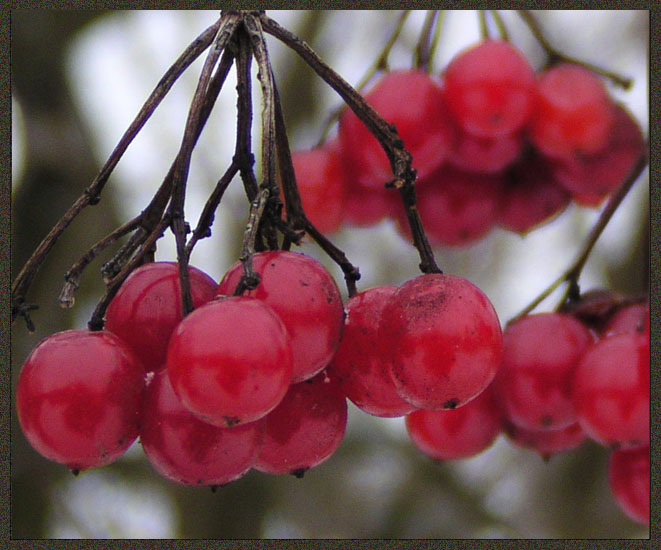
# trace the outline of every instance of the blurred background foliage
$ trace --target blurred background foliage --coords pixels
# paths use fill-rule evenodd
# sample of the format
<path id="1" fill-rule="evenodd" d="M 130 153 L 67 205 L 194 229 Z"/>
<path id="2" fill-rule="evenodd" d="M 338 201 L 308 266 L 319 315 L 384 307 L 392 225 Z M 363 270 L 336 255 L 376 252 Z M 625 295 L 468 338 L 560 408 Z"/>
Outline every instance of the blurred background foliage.
<path id="1" fill-rule="evenodd" d="M 116 464 L 73 477 L 66 468 L 43 459 L 26 443 L 13 413 L 11 428 L 11 538 L 624 538 L 648 536 L 648 529 L 628 520 L 613 501 L 606 478 L 607 450 L 589 442 L 546 463 L 537 454 L 512 448 L 502 435 L 488 451 L 473 459 L 441 463 L 422 456 L 407 438 L 402 419 L 371 418 L 351 405 L 346 438 L 335 455 L 301 479 L 252 473 L 218 491 L 178 486 L 161 478 L 150 466 L 137 443 Z M 16 10 L 11 13 L 12 134 L 12 278 L 43 237 L 92 179 L 159 78 L 182 49 L 218 16 L 214 11 L 72 11 Z M 174 158 L 199 69 L 198 60 L 176 86 L 122 160 L 98 205 L 84 210 L 58 242 L 39 272 L 27 300 L 40 306 L 33 316 L 38 330 L 30 335 L 19 320 L 11 332 L 12 396 L 21 364 L 38 341 L 57 331 L 84 327 L 104 286 L 97 271 L 107 255 L 88 269 L 73 309 L 61 310 L 56 302 L 66 270 L 87 249 L 110 230 L 137 214 L 146 204 Z M 551 223 L 523 238 L 496 229 L 487 239 L 466 249 L 435 251 L 442 270 L 469 278 L 489 294 L 504 324 L 560 273 L 571 259 L 598 213 L 573 207 Z M 634 112 L 647 136 L 648 11 L 566 12 L 537 12 L 549 39 L 567 53 L 635 78 L 631 92 L 612 90 Z M 379 53 L 395 25 L 399 11 L 271 11 L 270 16 L 299 35 L 352 84 L 356 84 Z M 638 182 L 598 244 L 582 278 L 583 289 L 605 285 L 629 294 L 648 291 L 649 189 L 646 175 Z M 293 148 L 313 147 L 329 112 L 339 106 L 339 98 L 292 53 L 267 37 Z M 397 235 L 388 221 L 372 229 L 343 228 L 333 239 L 361 269 L 360 289 L 383 283 L 398 284 L 418 274 L 415 250 Z M 234 149 L 235 87 L 229 79 L 195 154 L 190 178 L 189 219 L 193 220 Z M 239 185 L 233 185 L 220 207 L 212 238 L 201 242 L 191 261 L 218 279 L 237 257 L 247 208 Z M 437 73 L 460 48 L 480 38 L 476 12 L 448 12 L 434 66 Z M 409 67 L 424 13 L 414 11 L 390 57 L 391 68 Z M 513 12 L 502 12 L 515 44 L 522 48 L 538 68 L 543 62 L 542 52 Z M 308 242 L 301 249 L 322 260 L 341 282 L 341 273 Z M 174 259 L 173 239 L 167 235 L 156 259 Z M 255 115 L 259 124 L 259 93 L 255 91 Z M 556 294 L 541 309 L 554 307 Z M 258 126 L 252 134 L 258 150 Z"/>

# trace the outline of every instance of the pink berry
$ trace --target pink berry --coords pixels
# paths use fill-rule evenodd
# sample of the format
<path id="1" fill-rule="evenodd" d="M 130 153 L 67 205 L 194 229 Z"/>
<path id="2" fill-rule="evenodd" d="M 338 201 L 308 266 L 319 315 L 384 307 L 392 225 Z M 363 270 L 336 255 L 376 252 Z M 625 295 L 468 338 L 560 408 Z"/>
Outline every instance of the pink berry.
<path id="1" fill-rule="evenodd" d="M 313 378 L 291 386 L 280 404 L 264 418 L 266 428 L 264 442 L 256 462 L 256 469 L 266 473 L 275 474 L 291 473 L 300 477 L 307 469 L 318 465 L 330 457 L 339 446 L 345 433 L 347 418 L 347 406 L 345 397 L 338 383 L 323 372 Z"/>
<path id="2" fill-rule="evenodd" d="M 518 447 L 535 451 L 545 459 L 549 459 L 552 456 L 561 452 L 569 451 L 575 449 L 585 440 L 586 436 L 579 423 L 574 423 L 559 429 L 552 429 L 530 430 L 508 422 L 504 431 L 511 442 Z"/>
<path id="3" fill-rule="evenodd" d="M 339 345 L 344 321 L 343 303 L 337 284 L 321 263 L 306 255 L 285 251 L 261 252 L 253 256 L 253 269 L 262 277 L 257 289 L 244 293 L 268 304 L 282 320 L 291 340 L 293 357 L 293 383 L 297 383 L 315 375 L 329 364 Z M 242 275 L 242 265 L 237 261 L 225 275 L 218 286 L 218 294 L 232 295 Z"/>
<path id="4" fill-rule="evenodd" d="M 16 403 L 19 421 L 26 438 L 39 453 L 50 460 L 62 463 L 75 470 L 80 470 L 107 465 L 122 455 L 138 435 L 140 409 L 142 405 L 145 376 L 142 366 L 124 343 L 113 334 L 105 331 L 70 330 L 55 334 L 41 341 L 28 357 L 20 373 L 16 393 Z"/>
<path id="5" fill-rule="evenodd" d="M 598 341 L 585 352 L 574 374 L 573 381 L 573 397 L 578 419 L 588 436 L 604 445 L 629 448 L 648 444 L 650 423 L 649 412 L 649 336 L 638 333 L 623 333 L 610 336 Z"/>
<path id="6" fill-rule="evenodd" d="M 458 54 L 448 65 L 444 75 L 447 103 L 457 123 L 467 132 L 479 137 L 494 138 L 510 134 L 522 128 L 530 116 L 533 108 L 535 88 L 535 75 L 533 69 L 523 54 L 507 42 L 500 40 L 485 40 Z"/>
<path id="7" fill-rule="evenodd" d="M 620 309 L 609 319 L 602 331 L 602 336 L 608 337 L 617 334 L 633 332 L 645 335 L 649 335 L 649 302 L 638 303 L 627 306 Z"/>
<path id="8" fill-rule="evenodd" d="M 106 314 L 105 329 L 120 337 L 142 362 L 146 372 L 160 370 L 165 364 L 168 341 L 172 331 L 182 318 L 178 265 L 174 262 L 152 262 L 140 266 L 129 275 L 107 308 Z M 211 300 L 214 296 L 217 285 L 208 275 L 190 265 L 188 269 L 194 308 Z"/>
<path id="9" fill-rule="evenodd" d="M 537 86 L 537 95 L 535 108 L 530 125 L 530 136 L 536 147 L 545 155 L 564 158 L 580 154 L 595 154 L 607 146 L 614 116 L 613 104 L 602 82 L 594 73 L 577 65 L 561 64 L 547 70 L 540 75 Z"/>
<path id="10" fill-rule="evenodd" d="M 185 409 L 175 394 L 165 370 L 154 374 L 147 388 L 141 419 L 140 438 L 145 454 L 155 469 L 166 478 L 185 485 L 222 485 L 238 479 L 253 466 L 262 443 L 264 424 L 260 421 L 244 424 L 230 428 L 217 427 L 202 421 Z"/>
<path id="11" fill-rule="evenodd" d="M 524 142 L 522 133 L 513 133 L 491 138 L 478 137 L 466 132 L 458 132 L 457 138 L 448 159 L 450 164 L 459 169 L 468 172 L 490 174 L 500 172 L 513 163 L 520 156 Z"/>
<path id="12" fill-rule="evenodd" d="M 185 408 L 204 421 L 222 427 L 258 420 L 276 407 L 286 392 L 292 377 L 292 360 L 291 343 L 286 328 L 275 312 L 265 303 L 252 297 L 227 297 L 210 302 L 195 310 L 182 320 L 172 333 L 167 353 L 167 370 L 173 389 Z"/>
<path id="13" fill-rule="evenodd" d="M 453 126 L 446 113 L 442 87 L 423 71 L 409 70 L 391 72 L 384 75 L 366 95 L 365 99 L 385 121 L 395 125 L 399 136 L 403 140 L 405 148 L 413 155 L 413 167 L 421 178 L 444 162 L 450 148 L 453 137 Z M 358 185 L 372 189 L 381 187 L 394 177 L 387 157 L 378 141 L 354 113 L 347 108 L 341 116 L 339 124 L 339 137 L 341 144 L 343 159 L 349 171 L 350 177 L 349 185 Z"/>
<path id="14" fill-rule="evenodd" d="M 365 227 L 374 225 L 380 222 L 385 218 L 390 217 L 401 207 L 401 200 L 400 195 L 395 189 L 367 189 L 354 184 L 348 186 L 344 211 L 345 221 L 349 224 L 361 227 Z"/>
<path id="15" fill-rule="evenodd" d="M 502 430 L 502 417 L 492 390 L 488 388 L 468 403 L 454 410 L 417 410 L 406 416 L 406 426 L 413 443 L 424 453 L 438 460 L 451 460 L 471 457 L 484 451 L 492 444 Z"/>
<path id="16" fill-rule="evenodd" d="M 481 290 L 467 280 L 447 274 L 426 274 L 408 281 L 398 288 L 384 308 L 379 330 L 383 356 L 387 358 L 387 364 L 399 395 L 418 409 L 452 409 L 463 405 L 481 393 L 492 381 L 500 364 L 502 353 L 502 335 L 499 320 L 491 303 Z"/>
<path id="17" fill-rule="evenodd" d="M 583 324 L 569 315 L 558 313 L 541 313 L 520 318 L 506 328 L 503 336 L 504 346 L 503 361 L 495 382 L 495 387 L 507 418 L 517 425 L 529 430 L 560 429 L 576 422 L 577 416 L 573 401 L 573 377 L 577 364 L 593 340 L 591 333 Z"/>
<path id="18" fill-rule="evenodd" d="M 396 291 L 395 286 L 379 286 L 361 292 L 352 297 L 346 302 L 345 309 L 347 314 L 340 346 L 331 364 L 330 372 L 339 379 L 343 391 L 354 404 L 364 411 L 375 416 L 388 417 L 402 416 L 413 411 L 414 407 L 397 395 L 394 384 L 386 367 L 385 361 L 379 353 L 379 326 L 382 311 L 387 301 Z"/>
<path id="19" fill-rule="evenodd" d="M 635 521 L 648 526 L 650 518 L 650 448 L 646 446 L 630 450 L 616 450 L 611 453 L 608 470 L 608 476 L 611 489 L 617 502 L 626 515 Z"/>

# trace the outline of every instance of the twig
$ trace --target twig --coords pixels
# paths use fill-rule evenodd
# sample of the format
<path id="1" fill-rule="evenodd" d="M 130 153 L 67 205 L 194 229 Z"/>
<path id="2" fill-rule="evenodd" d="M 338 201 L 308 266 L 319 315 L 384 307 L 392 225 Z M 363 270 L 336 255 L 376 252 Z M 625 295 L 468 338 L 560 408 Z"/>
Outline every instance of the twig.
<path id="1" fill-rule="evenodd" d="M 613 72 L 592 64 L 564 54 L 559 51 L 549 43 L 535 18 L 529 10 L 517 10 L 519 15 L 524 21 L 536 39 L 545 51 L 549 57 L 548 66 L 561 62 L 572 63 L 583 67 L 593 72 L 601 75 L 609 79 L 615 84 L 626 90 L 630 89 L 633 83 L 631 78 L 624 77 Z"/>
<path id="2" fill-rule="evenodd" d="M 580 275 L 595 244 L 617 209 L 633 185 L 638 179 L 647 165 L 648 161 L 646 150 L 644 151 L 625 180 L 610 198 L 584 242 L 576 257 L 567 269 L 536 298 L 518 314 L 508 322 L 511 323 L 533 310 L 554 291 L 564 283 L 569 283 L 567 290 L 558 308 L 566 306 L 567 302 L 577 299 L 580 293 L 578 282 Z"/>
<path id="3" fill-rule="evenodd" d="M 498 29 L 499 34 L 502 40 L 509 42 L 510 40 L 509 34 L 502 18 L 497 10 L 489 10 L 490 13 Z"/>
<path id="4" fill-rule="evenodd" d="M 426 15 L 425 21 L 415 50 L 413 64 L 415 68 L 429 72 L 431 71 L 430 62 L 432 58 L 432 54 L 435 49 L 435 38 L 437 43 L 438 24 L 439 26 L 443 18 L 439 19 L 439 14 L 444 13 L 444 10 L 429 10 Z M 433 45 L 434 50 L 431 49 Z"/>
<path id="5" fill-rule="evenodd" d="M 179 77 L 186 69 L 210 44 L 220 24 L 220 20 L 209 27 L 194 40 L 166 72 L 146 101 L 136 117 L 124 134 L 95 179 L 56 224 L 42 241 L 25 264 L 17 276 L 12 286 L 12 320 L 19 314 L 24 315 L 21 306 L 39 268 L 59 237 L 81 210 L 88 205 L 97 203 L 101 192 L 111 173 L 132 141 Z"/>

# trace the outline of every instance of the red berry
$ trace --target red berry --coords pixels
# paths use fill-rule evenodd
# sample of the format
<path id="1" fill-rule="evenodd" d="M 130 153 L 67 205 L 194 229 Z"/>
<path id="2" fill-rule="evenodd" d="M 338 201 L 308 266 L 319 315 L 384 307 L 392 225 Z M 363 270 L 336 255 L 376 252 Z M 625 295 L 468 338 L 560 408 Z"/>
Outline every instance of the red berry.
<path id="1" fill-rule="evenodd" d="M 184 407 L 206 422 L 223 427 L 258 420 L 274 408 L 284 396 L 291 381 L 292 365 L 291 343 L 286 328 L 278 316 L 265 302 L 249 297 L 226 297 L 206 304 L 190 313 L 173 331 L 168 348 L 167 361 L 168 374 L 173 388 Z"/>
<path id="2" fill-rule="evenodd" d="M 620 186 L 625 180 L 643 151 L 644 145 L 642 133 L 637 123 L 632 117 L 622 106 L 616 105 L 614 111 L 614 121 L 608 137 L 608 142 L 604 149 L 591 155 L 575 155 L 556 162 L 553 167 L 554 178 L 569 191 L 578 203 L 588 206 L 595 206 L 601 203 L 603 199 Z"/>
<path id="3" fill-rule="evenodd" d="M 617 334 L 633 332 L 649 336 L 649 303 L 638 303 L 627 306 L 620 309 L 609 319 L 602 331 L 602 335 L 607 337 Z"/>
<path id="4" fill-rule="evenodd" d="M 130 274 L 108 306 L 106 314 L 105 328 L 120 337 L 142 362 L 146 372 L 160 370 L 165 364 L 168 340 L 173 329 L 182 318 L 178 265 L 174 262 L 152 262 L 139 267 Z M 199 307 L 213 298 L 217 285 L 208 275 L 190 265 L 188 269 L 194 307 Z"/>
<path id="5" fill-rule="evenodd" d="M 374 225 L 386 218 L 392 216 L 401 206 L 401 201 L 399 193 L 393 189 L 367 189 L 351 183 L 347 189 L 344 211 L 345 221 L 350 224 L 362 227 Z"/>
<path id="6" fill-rule="evenodd" d="M 611 453 L 608 471 L 609 483 L 616 500 L 623 511 L 633 520 L 648 526 L 650 517 L 649 511 L 650 501 L 650 448 L 646 446 L 637 449 L 629 450 L 616 450 Z"/>
<path id="7" fill-rule="evenodd" d="M 339 151 L 339 147 L 337 143 L 306 151 L 296 151 L 292 153 L 292 161 L 303 208 L 308 218 L 321 233 L 330 233 L 338 230 L 343 220 L 344 200 L 345 191 L 344 174 Z"/>
<path id="8" fill-rule="evenodd" d="M 530 133 L 533 143 L 543 154 L 554 157 L 571 157 L 578 154 L 594 154 L 607 146 L 613 120 L 613 104 L 601 80 L 591 71 L 576 65 L 562 64 L 547 70 L 540 75 L 537 86 L 536 106 L 530 124 Z"/>
<path id="9" fill-rule="evenodd" d="M 419 176 L 424 176 L 440 165 L 446 159 L 453 137 L 453 128 L 446 111 L 441 87 L 426 72 L 415 70 L 389 72 L 384 75 L 364 98 L 385 121 L 395 125 L 399 136 L 403 140 L 405 148 L 413 155 L 413 168 L 417 170 Z M 380 144 L 363 123 L 351 110 L 346 109 L 340 118 L 339 131 L 343 160 L 346 164 L 350 178 L 349 185 L 357 184 L 372 189 L 381 187 L 394 177 L 389 161 Z"/>
<path id="10" fill-rule="evenodd" d="M 388 299 L 394 294 L 396 286 L 379 286 L 360 292 L 349 299 L 345 304 L 346 316 L 342 339 L 340 346 L 331 364 L 330 370 L 340 381 L 343 391 L 350 400 L 362 410 L 372 415 L 384 417 L 397 417 L 411 412 L 416 408 L 398 396 L 389 373 L 386 369 L 384 360 L 379 353 L 379 326 L 382 311 Z"/>
<path id="11" fill-rule="evenodd" d="M 494 226 L 499 210 L 504 181 L 500 176 L 473 174 L 452 169 L 443 168 L 420 182 L 417 191 L 417 208 L 428 238 L 433 245 L 456 246 L 464 246 L 474 242 L 485 236 Z M 410 238 L 410 229 L 402 205 L 398 209 L 397 227 L 404 237 Z"/>
<path id="12" fill-rule="evenodd" d="M 466 132 L 459 132 L 449 158 L 449 163 L 455 167 L 468 172 L 489 174 L 500 172 L 515 161 L 521 153 L 524 141 L 522 133 L 514 133 L 492 138 L 477 137 Z"/>
<path id="13" fill-rule="evenodd" d="M 523 54 L 507 42 L 500 40 L 486 40 L 458 54 L 448 65 L 444 75 L 447 104 L 459 125 L 467 132 L 479 137 L 494 138 L 510 134 L 522 128 L 532 112 L 535 87 L 535 75 L 533 69 Z"/>
<path id="14" fill-rule="evenodd" d="M 596 343 L 586 351 L 577 367 L 573 380 L 573 390 L 574 404 L 582 427 L 591 438 L 604 445 L 624 447 L 632 447 L 649 444 L 649 336 L 636 333 L 623 333 L 605 338 Z"/>
<path id="15" fill-rule="evenodd" d="M 507 175 L 507 182 L 501 198 L 501 208 L 498 215 L 498 224 L 502 227 L 520 234 L 524 234 L 550 220 L 564 210 L 570 202 L 569 193 L 556 182 L 547 164 L 540 157 L 532 157 L 524 160 L 511 168 Z"/>
<path id="16" fill-rule="evenodd" d="M 541 313 L 520 318 L 506 328 L 503 336 L 504 346 L 503 361 L 496 380 L 495 387 L 507 418 L 517 425 L 530 430 L 559 429 L 577 422 L 576 411 L 572 402 L 573 387 L 572 382 L 575 369 L 584 352 L 593 341 L 593 337 L 588 329 L 576 319 L 568 315 L 559 313 Z"/>
<path id="17" fill-rule="evenodd" d="M 41 341 L 28 357 L 20 373 L 16 394 L 18 417 L 24 434 L 33 447 L 46 458 L 67 465 L 70 469 L 80 470 L 109 464 L 122 455 L 138 435 L 140 408 L 142 404 L 145 375 L 143 368 L 125 344 L 113 334 L 105 331 L 71 330 L 55 334 Z"/>
<path id="18" fill-rule="evenodd" d="M 266 426 L 264 443 L 257 459 L 255 468 L 263 472 L 273 474 L 291 473 L 300 476 L 304 471 L 321 463 L 331 456 L 339 446 L 345 433 L 347 418 L 347 407 L 346 400 L 337 382 L 322 372 L 314 378 L 292 385 L 281 403 L 263 419 Z"/>
<path id="19" fill-rule="evenodd" d="M 578 447 L 585 439 L 585 434 L 578 421 L 563 428 L 553 429 L 531 430 L 517 426 L 511 423 L 507 423 L 505 430 L 506 435 L 511 442 L 518 447 L 532 450 L 536 452 L 546 459 L 558 453 L 572 450 Z"/>
<path id="20" fill-rule="evenodd" d="M 502 336 L 499 320 L 491 303 L 481 290 L 467 280 L 447 274 L 424 274 L 405 283 L 397 289 L 384 308 L 379 330 L 379 339 L 398 393 L 404 399 L 416 407 L 424 409 L 451 409 L 463 405 L 481 393 L 493 379 L 500 363 L 502 352 Z"/>
<path id="21" fill-rule="evenodd" d="M 261 300 L 273 308 L 286 327 L 291 340 L 293 357 L 293 383 L 302 381 L 315 375 L 329 364 L 339 345 L 344 321 L 344 314 L 341 296 L 335 281 L 321 263 L 306 255 L 285 251 L 273 251 L 254 254 L 253 259 L 253 270 L 262 277 L 257 288 L 244 294 Z M 232 294 L 242 275 L 242 265 L 238 262 L 225 274 L 218 287 L 218 294 Z"/>
<path id="22" fill-rule="evenodd" d="M 488 388 L 468 403 L 454 410 L 417 410 L 406 416 L 406 426 L 413 443 L 424 453 L 436 459 L 447 460 L 466 458 L 479 454 L 488 448 L 500 433 L 502 428 L 502 417 L 492 390 Z"/>
<path id="23" fill-rule="evenodd" d="M 264 423 L 259 421 L 228 428 L 221 428 L 202 421 L 185 409 L 173 391 L 166 371 L 160 371 L 154 375 L 147 388 L 141 417 L 140 440 L 147 458 L 160 474 L 175 482 L 188 485 L 222 485 L 238 479 L 253 466 L 262 442 Z"/>

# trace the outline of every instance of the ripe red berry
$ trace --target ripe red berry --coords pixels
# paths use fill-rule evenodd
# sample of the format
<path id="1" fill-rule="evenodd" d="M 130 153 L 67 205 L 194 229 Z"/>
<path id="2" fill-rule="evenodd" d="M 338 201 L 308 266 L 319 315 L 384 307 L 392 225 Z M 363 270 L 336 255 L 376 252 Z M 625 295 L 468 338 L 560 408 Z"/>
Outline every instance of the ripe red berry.
<path id="1" fill-rule="evenodd" d="M 398 393 L 404 399 L 416 407 L 424 409 L 452 409 L 463 405 L 481 393 L 492 381 L 500 364 L 502 353 L 502 335 L 499 320 L 491 303 L 481 290 L 467 280 L 447 274 L 424 274 L 401 285 L 383 308 L 379 339 Z"/>
<path id="2" fill-rule="evenodd" d="M 313 378 L 291 386 L 280 404 L 262 420 L 266 426 L 264 443 L 257 459 L 255 468 L 263 472 L 273 474 L 291 473 L 300 476 L 304 471 L 321 463 L 331 456 L 339 446 L 345 433 L 347 418 L 347 406 L 345 397 L 338 383 L 323 372 Z"/>
<path id="3" fill-rule="evenodd" d="M 399 136 L 403 141 L 406 148 L 413 156 L 413 168 L 418 171 L 418 176 L 423 176 L 440 166 L 448 154 L 453 137 L 453 128 L 445 109 L 442 89 L 439 84 L 423 71 L 409 70 L 391 72 L 384 75 L 366 95 L 365 99 L 385 121 L 395 125 Z M 381 187 L 394 177 L 387 157 L 378 141 L 354 113 L 347 108 L 341 116 L 339 124 L 339 136 L 343 158 L 351 178 L 349 185 L 357 184 L 372 189 Z"/>
<path id="4" fill-rule="evenodd" d="M 524 142 L 523 134 L 519 132 L 492 138 L 482 138 L 462 131 L 458 133 L 453 149 L 449 156 L 449 163 L 455 167 L 466 172 L 487 174 L 500 172 L 515 161 L 521 153 Z"/>
<path id="5" fill-rule="evenodd" d="M 601 444 L 628 448 L 649 444 L 649 336 L 638 333 L 624 333 L 610 336 L 597 342 L 586 351 L 577 367 L 573 380 L 573 397 L 578 419 L 587 435 Z"/>
<path id="6" fill-rule="evenodd" d="M 20 373 L 16 393 L 16 403 L 19 421 L 26 438 L 39 453 L 48 459 L 65 464 L 71 469 L 78 470 L 107 465 L 122 455 L 138 435 L 140 408 L 142 404 L 145 374 L 143 368 L 125 344 L 113 334 L 105 331 L 71 330 L 55 334 L 41 341 L 28 357 Z"/>
<path id="7" fill-rule="evenodd" d="M 458 124 L 467 132 L 479 137 L 494 138 L 510 134 L 522 128 L 532 113 L 535 89 L 535 77 L 534 70 L 521 52 L 507 42 L 500 40 L 485 40 L 460 53 L 448 64 L 444 77 L 447 104 Z"/>
<path id="8" fill-rule="evenodd" d="M 428 238 L 433 245 L 454 246 L 464 246 L 474 242 L 485 236 L 494 226 L 500 207 L 500 202 L 505 181 L 498 175 L 484 175 L 464 172 L 448 168 L 442 168 L 420 182 L 417 191 L 417 208 Z M 410 228 L 401 204 L 398 210 L 397 227 L 405 238 L 410 238 Z"/>
<path id="9" fill-rule="evenodd" d="M 650 517 L 649 509 L 650 503 L 650 448 L 646 446 L 637 449 L 629 450 L 616 450 L 611 453 L 608 471 L 609 483 L 616 500 L 623 511 L 633 520 L 648 526 Z"/>
<path id="10" fill-rule="evenodd" d="M 344 210 L 344 214 L 346 223 L 361 227 L 373 226 L 385 218 L 390 217 L 401 207 L 401 201 L 399 193 L 393 189 L 368 189 L 355 185 L 349 185 L 346 192 L 346 197 Z"/>
<path id="11" fill-rule="evenodd" d="M 343 220 L 344 200 L 345 190 L 344 175 L 338 143 L 337 142 L 321 147 L 306 151 L 296 151 L 292 153 L 292 161 L 303 208 L 308 218 L 321 233 L 330 233 L 338 230 Z"/>
<path id="12" fill-rule="evenodd" d="M 417 410 L 406 416 L 406 426 L 413 443 L 424 453 L 436 459 L 447 460 L 466 458 L 479 454 L 488 448 L 500 433 L 502 428 L 502 416 L 492 390 L 488 388 L 468 403 L 454 410 Z"/>
<path id="13" fill-rule="evenodd" d="M 206 422 L 223 427 L 258 420 L 274 408 L 284 396 L 291 381 L 292 365 L 291 343 L 286 328 L 275 312 L 265 302 L 249 297 L 226 297 L 208 303 L 195 310 L 182 320 L 172 333 L 167 353 L 167 370 L 173 388 L 184 407 Z"/>
<path id="14" fill-rule="evenodd" d="M 602 336 L 608 337 L 617 334 L 633 332 L 649 336 L 649 302 L 644 303 L 638 303 L 627 306 L 620 309 L 609 319 L 602 331 Z"/>
<path id="15" fill-rule="evenodd" d="M 594 154 L 607 146 L 614 116 L 613 105 L 603 84 L 595 74 L 580 66 L 567 64 L 561 64 L 547 70 L 540 75 L 537 86 L 536 106 L 530 124 L 530 136 L 536 147 L 546 155 L 554 157 L 571 157 L 575 155 Z"/>
<path id="16" fill-rule="evenodd" d="M 509 440 L 518 447 L 535 451 L 545 459 L 549 459 L 552 456 L 561 452 L 569 451 L 578 447 L 587 438 L 578 421 L 563 428 L 555 429 L 529 430 L 508 422 L 504 430 Z"/>
<path id="17" fill-rule="evenodd" d="M 503 361 L 495 382 L 495 388 L 507 418 L 517 425 L 530 430 L 551 429 L 560 429 L 576 422 L 577 418 L 573 402 L 573 376 L 577 363 L 593 340 L 591 333 L 583 324 L 569 315 L 558 313 L 541 313 L 520 318 L 506 328 L 503 336 L 504 346 Z"/>
<path id="18" fill-rule="evenodd" d="M 555 181 L 547 164 L 540 157 L 531 157 L 523 160 L 507 172 L 507 181 L 501 197 L 501 205 L 497 220 L 499 226 L 520 234 L 524 234 L 552 219 L 566 208 L 570 201 L 570 194 Z"/>
<path id="19" fill-rule="evenodd" d="M 321 263 L 306 255 L 285 251 L 273 251 L 254 254 L 253 259 L 253 269 L 262 277 L 257 289 L 245 293 L 268 304 L 278 315 L 286 327 L 291 340 L 293 357 L 293 383 L 297 383 L 315 375 L 329 364 L 339 345 L 344 319 L 343 303 L 337 284 Z M 238 262 L 225 274 L 218 287 L 218 294 L 232 294 L 242 275 L 242 265 Z"/>
<path id="20" fill-rule="evenodd" d="M 105 329 L 119 336 L 142 362 L 146 372 L 159 370 L 164 366 L 168 341 L 173 329 L 182 318 L 178 265 L 174 262 L 152 262 L 139 267 L 130 274 L 108 306 L 106 313 Z M 205 273 L 189 265 L 188 271 L 194 307 L 199 307 L 214 297 L 217 284 Z"/>
<path id="21" fill-rule="evenodd" d="M 387 301 L 396 291 L 395 286 L 380 286 L 366 290 L 355 295 L 346 302 L 345 309 L 347 314 L 340 346 L 331 364 L 329 371 L 339 379 L 343 391 L 354 404 L 364 411 L 375 416 L 388 417 L 402 416 L 413 411 L 415 407 L 398 396 L 384 360 L 380 355 L 379 340 L 379 326 L 382 311 Z"/>
<path id="22" fill-rule="evenodd" d="M 260 421 L 244 424 L 230 428 L 221 428 L 202 421 L 185 409 L 173 391 L 166 370 L 154 374 L 146 390 L 141 419 L 140 438 L 145 454 L 155 469 L 166 478 L 185 485 L 222 485 L 238 479 L 253 466 L 262 443 L 264 423 Z"/>
<path id="23" fill-rule="evenodd" d="M 640 127 L 630 114 L 622 106 L 616 105 L 614 109 L 614 121 L 608 137 L 608 143 L 603 149 L 590 155 L 576 155 L 560 160 L 553 165 L 554 178 L 563 186 L 572 193 L 577 203 L 588 206 L 595 206 L 601 203 L 603 199 L 620 186 L 625 180 L 643 151 L 644 145 L 642 133 Z"/>

